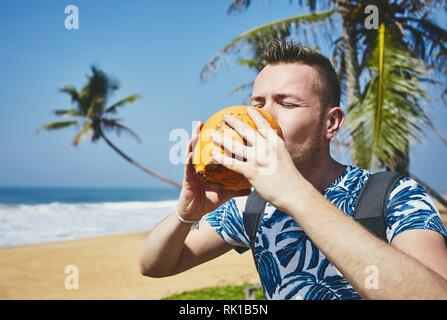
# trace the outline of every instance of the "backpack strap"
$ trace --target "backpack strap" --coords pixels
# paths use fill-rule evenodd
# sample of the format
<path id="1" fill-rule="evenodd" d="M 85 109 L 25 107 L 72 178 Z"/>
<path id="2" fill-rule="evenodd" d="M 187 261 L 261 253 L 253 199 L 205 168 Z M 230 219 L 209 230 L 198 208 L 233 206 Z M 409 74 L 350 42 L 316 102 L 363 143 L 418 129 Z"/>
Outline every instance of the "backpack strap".
<path id="1" fill-rule="evenodd" d="M 356 221 L 376 236 L 387 243 L 386 231 L 387 227 L 386 220 L 386 213 L 387 201 L 390 193 L 395 185 L 403 176 L 396 172 L 385 171 L 387 172 L 380 172 L 370 175 L 358 197 L 353 216 L 354 220 Z M 245 230 L 247 234 L 252 252 L 254 247 L 257 232 L 265 210 L 266 202 L 255 189 L 248 197 L 243 214 L 243 221 Z M 238 246 L 234 248 L 240 255 L 250 248 Z"/>
<path id="2" fill-rule="evenodd" d="M 371 174 L 365 184 L 358 198 L 353 216 L 354 220 L 359 223 L 377 237 L 386 242 L 387 242 L 386 229 L 387 229 L 386 216 L 387 200 L 396 183 L 401 179 L 402 175 L 396 172 L 385 171 Z"/>
<path id="3" fill-rule="evenodd" d="M 248 237 L 250 246 L 253 252 L 253 250 L 256 238 L 256 234 L 263 216 L 266 204 L 266 202 L 259 194 L 256 190 L 253 190 L 251 194 L 248 196 L 243 214 L 243 219 L 244 227 Z M 238 246 L 234 248 L 237 252 L 241 254 L 248 250 L 250 248 Z"/>

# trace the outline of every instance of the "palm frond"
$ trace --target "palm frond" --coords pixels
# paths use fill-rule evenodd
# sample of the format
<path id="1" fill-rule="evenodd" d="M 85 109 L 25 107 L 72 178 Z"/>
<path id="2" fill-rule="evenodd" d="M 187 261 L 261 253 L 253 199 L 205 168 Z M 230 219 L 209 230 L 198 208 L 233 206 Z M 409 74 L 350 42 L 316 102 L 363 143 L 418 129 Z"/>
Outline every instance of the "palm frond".
<path id="1" fill-rule="evenodd" d="M 239 64 L 247 67 L 253 69 L 258 69 L 259 67 L 258 59 L 254 58 L 239 58 L 238 61 Z"/>
<path id="2" fill-rule="evenodd" d="M 74 146 L 78 146 L 80 142 L 83 138 L 87 136 L 91 129 L 89 122 L 85 121 L 81 130 L 75 137 L 72 143 Z"/>
<path id="3" fill-rule="evenodd" d="M 141 143 L 141 141 L 137 134 L 129 128 L 119 123 L 120 119 L 102 119 L 101 122 L 104 127 L 105 131 L 115 131 L 119 137 L 121 133 L 126 133 L 136 139 L 138 143 Z"/>
<path id="4" fill-rule="evenodd" d="M 239 92 L 247 90 L 251 90 L 253 86 L 254 82 L 255 81 L 250 81 L 252 82 L 245 83 L 240 85 L 233 89 L 230 93 L 230 95 L 234 95 L 239 93 Z"/>
<path id="5" fill-rule="evenodd" d="M 71 102 L 75 102 L 79 101 L 79 93 L 75 87 L 74 86 L 66 85 L 59 89 L 60 93 L 61 92 L 69 94 L 71 98 Z"/>
<path id="6" fill-rule="evenodd" d="M 405 17 L 398 19 L 402 22 L 402 27 L 408 32 L 410 39 L 409 43 L 417 56 L 427 62 L 429 65 L 445 63 L 446 61 L 445 56 L 440 52 L 447 52 L 447 30 L 440 26 L 430 19 L 425 14 L 422 18 L 410 17 Z"/>
<path id="7" fill-rule="evenodd" d="M 131 95 L 115 103 L 109 107 L 105 110 L 105 113 L 115 113 L 117 112 L 117 108 L 121 107 L 129 103 L 132 103 L 141 98 L 140 97 L 139 95 Z"/>
<path id="8" fill-rule="evenodd" d="M 98 96 L 92 100 L 88 110 L 87 113 L 87 117 L 93 120 L 102 118 L 104 112 L 105 98 L 101 96 Z"/>
<path id="9" fill-rule="evenodd" d="M 337 10 L 329 10 L 320 12 L 308 14 L 282 19 L 253 28 L 239 35 L 222 48 L 207 64 L 201 71 L 200 77 L 203 81 L 205 79 L 218 68 L 221 58 L 233 50 L 237 51 L 240 44 L 256 36 L 261 37 L 263 34 L 275 32 L 279 32 L 290 29 L 296 32 L 301 28 L 305 31 L 310 31 L 316 40 L 318 37 L 315 28 L 317 23 L 329 21 L 331 17 Z M 313 28 L 305 28 L 310 26 Z"/>
<path id="10" fill-rule="evenodd" d="M 321 7 L 321 9 L 325 9 L 333 5 L 333 1 L 309 0 L 298 0 L 298 5 L 302 7 L 307 7 L 311 12 L 315 12 L 317 10 L 317 6 Z M 239 13 L 243 12 L 247 10 L 251 4 L 251 0 L 232 0 L 230 5 L 228 8 L 227 12 L 228 14 L 235 13 Z M 291 4 L 296 1 L 290 0 L 289 1 L 290 5 Z"/>
<path id="11" fill-rule="evenodd" d="M 43 131 L 48 131 L 60 129 L 69 127 L 74 126 L 79 124 L 78 121 L 73 120 L 71 121 L 65 121 L 51 122 L 44 125 L 40 128 L 39 127 L 38 132 Z"/>
<path id="12" fill-rule="evenodd" d="M 441 131 L 436 125 L 431 118 L 428 118 L 428 124 L 433 131 L 443 143 L 447 145 L 447 139 L 443 134 Z"/>
<path id="13" fill-rule="evenodd" d="M 352 147 L 353 159 L 356 164 L 365 168 L 376 169 L 370 166 L 384 165 L 393 168 L 397 164 L 399 154 L 406 154 L 410 140 L 420 140 L 422 132 L 422 126 L 427 124 L 428 117 L 423 108 L 422 102 L 426 97 L 426 93 L 421 86 L 420 78 L 427 73 L 427 69 L 405 49 L 398 45 L 390 31 L 384 33 L 383 40 L 383 50 L 382 54 L 383 60 L 379 61 L 381 55 L 380 40 L 378 36 L 369 61 L 369 68 L 373 74 L 368 83 L 359 101 L 354 104 L 348 116 L 347 125 L 352 135 Z M 360 133 L 363 137 L 363 144 L 356 143 L 356 138 Z"/>
<path id="14" fill-rule="evenodd" d="M 66 115 L 73 116 L 83 116 L 83 112 L 77 109 L 57 109 L 59 110 L 55 110 L 54 112 L 56 116 L 62 116 Z"/>
<path id="15" fill-rule="evenodd" d="M 250 6 L 251 2 L 251 0 L 232 0 L 232 1 L 227 11 L 228 14 L 235 13 L 240 13 L 244 11 Z"/>

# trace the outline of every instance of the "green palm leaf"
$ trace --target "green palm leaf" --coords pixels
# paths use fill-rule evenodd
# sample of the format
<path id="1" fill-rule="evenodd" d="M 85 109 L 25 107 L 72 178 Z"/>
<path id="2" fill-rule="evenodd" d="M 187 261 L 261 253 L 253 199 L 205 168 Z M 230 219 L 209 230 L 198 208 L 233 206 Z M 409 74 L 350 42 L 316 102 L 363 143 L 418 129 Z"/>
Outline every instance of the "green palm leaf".
<path id="1" fill-rule="evenodd" d="M 419 80 L 427 71 L 417 59 L 412 57 L 410 53 L 398 45 L 392 33 L 381 28 L 373 51 L 369 60 L 369 65 L 372 75 L 360 100 L 353 105 L 348 117 L 347 124 L 352 134 L 352 149 L 354 162 L 363 167 L 373 169 L 384 165 L 392 168 L 396 166 L 397 159 L 396 154 L 408 154 L 409 139 L 420 140 L 423 125 L 428 123 L 428 118 L 422 106 L 422 101 L 426 96 Z M 356 143 L 359 134 L 364 139 L 362 144 Z"/>
<path id="2" fill-rule="evenodd" d="M 131 95 L 115 103 L 106 109 L 105 113 L 116 113 L 118 107 L 121 107 L 129 103 L 132 103 L 141 98 L 140 97 L 139 95 Z"/>
<path id="3" fill-rule="evenodd" d="M 118 122 L 121 120 L 119 119 L 102 119 L 101 121 L 103 125 L 105 130 L 111 131 L 115 131 L 119 137 L 121 133 L 126 133 L 133 137 L 134 138 L 140 143 L 141 143 L 141 141 L 137 134 L 134 131 Z"/>
<path id="4" fill-rule="evenodd" d="M 55 115 L 60 116 L 68 115 L 71 116 L 83 116 L 83 112 L 77 109 L 59 109 L 54 111 Z"/>
<path id="5" fill-rule="evenodd" d="M 60 93 L 61 92 L 69 94 L 71 98 L 71 102 L 75 102 L 79 101 L 79 94 L 75 87 L 68 85 L 66 85 L 59 89 Z"/>
<path id="6" fill-rule="evenodd" d="M 81 140 L 90 132 L 91 128 L 90 124 L 86 121 L 85 123 L 84 121 L 83 127 L 80 132 L 76 135 L 73 141 L 73 145 L 76 146 L 78 146 Z"/>
<path id="7" fill-rule="evenodd" d="M 227 12 L 229 13 L 242 12 L 246 10 L 250 5 L 251 4 L 251 0 L 233 0 L 229 7 L 228 8 Z"/>
<path id="8" fill-rule="evenodd" d="M 257 69 L 259 65 L 259 63 L 257 59 L 255 58 L 241 58 L 237 60 L 240 65 L 246 66 L 249 68 L 253 69 Z"/>
<path id="9" fill-rule="evenodd" d="M 37 130 L 40 131 L 48 131 L 60 129 L 69 127 L 74 126 L 79 124 L 78 121 L 73 120 L 71 121 L 65 121 L 51 122 L 44 125 L 39 129 Z"/>
<path id="10" fill-rule="evenodd" d="M 275 21 L 251 29 L 239 35 L 222 48 L 207 64 L 203 69 L 200 76 L 204 80 L 206 77 L 217 69 L 219 62 L 224 55 L 228 54 L 231 50 L 236 49 L 239 44 L 244 41 L 254 37 L 259 37 L 266 33 L 271 33 L 273 31 L 279 32 L 288 29 L 293 29 L 298 30 L 298 28 L 308 26 L 314 26 L 309 31 L 313 33 L 317 39 L 314 29 L 316 23 L 329 21 L 331 17 L 337 10 L 328 10 L 325 11 L 297 16 L 292 17 Z"/>
<path id="11" fill-rule="evenodd" d="M 233 89 L 230 93 L 230 95 L 234 95 L 242 91 L 248 90 L 252 88 L 254 83 L 254 81 L 253 81 L 239 85 Z"/>

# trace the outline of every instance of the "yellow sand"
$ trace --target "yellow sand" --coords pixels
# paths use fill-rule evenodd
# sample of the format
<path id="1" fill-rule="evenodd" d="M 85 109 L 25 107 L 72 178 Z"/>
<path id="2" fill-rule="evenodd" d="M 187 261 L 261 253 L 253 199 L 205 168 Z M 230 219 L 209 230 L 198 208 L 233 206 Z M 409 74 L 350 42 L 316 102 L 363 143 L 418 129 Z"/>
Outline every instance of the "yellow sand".
<path id="1" fill-rule="evenodd" d="M 231 284 L 256 283 L 260 281 L 255 269 L 250 252 L 240 255 L 232 250 L 228 253 L 216 259 L 178 275 L 166 278 L 156 279 L 144 277 L 139 273 L 138 258 L 147 232 L 135 233 L 109 236 L 39 245 L 0 249 L 0 299 L 158 299 L 173 294 L 205 287 Z M 79 272 L 79 290 L 65 290 L 65 279 L 67 275 L 64 271 L 66 265 L 77 265 Z"/>
<path id="2" fill-rule="evenodd" d="M 223 256 L 173 277 L 158 279 L 147 278 L 140 275 L 138 267 L 138 258 L 147 232 L 133 233 L 46 244 L 0 249 L 0 299 L 158 299 L 176 293 L 207 287 L 230 284 L 257 283 L 259 279 L 249 252 L 239 255 L 232 250 Z M 65 279 L 67 275 L 64 272 L 66 265 L 76 265 L 79 270 L 79 290 L 65 290 Z M 447 224 L 447 214 L 443 213 L 443 221 Z"/>

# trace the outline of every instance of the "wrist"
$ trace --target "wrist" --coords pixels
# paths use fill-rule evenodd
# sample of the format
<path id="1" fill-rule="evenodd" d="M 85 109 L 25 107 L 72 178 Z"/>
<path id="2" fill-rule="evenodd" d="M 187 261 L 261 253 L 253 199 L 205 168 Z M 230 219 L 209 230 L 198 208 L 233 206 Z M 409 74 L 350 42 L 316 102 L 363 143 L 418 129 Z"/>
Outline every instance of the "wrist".
<path id="1" fill-rule="evenodd" d="M 303 212 L 308 205 L 308 203 L 312 201 L 312 194 L 311 190 L 312 186 L 309 182 L 302 177 L 297 175 L 295 178 L 290 180 L 291 182 L 288 187 L 286 191 L 282 193 L 283 195 L 282 207 L 283 211 L 291 215 L 297 212 Z"/>
<path id="2" fill-rule="evenodd" d="M 191 226 L 192 229 L 197 228 L 198 225 L 201 219 L 196 219 L 192 220 L 190 219 L 186 219 L 182 213 L 182 211 L 179 211 L 177 207 L 174 207 L 173 213 L 176 217 L 177 220 L 182 224 Z"/>

